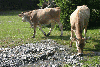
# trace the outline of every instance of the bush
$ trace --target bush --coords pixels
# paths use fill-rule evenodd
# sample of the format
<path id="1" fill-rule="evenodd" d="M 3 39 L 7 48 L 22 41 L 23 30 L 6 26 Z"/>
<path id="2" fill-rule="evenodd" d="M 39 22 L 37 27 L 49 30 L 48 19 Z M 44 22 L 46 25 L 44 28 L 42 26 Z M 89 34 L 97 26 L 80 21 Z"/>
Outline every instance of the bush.
<path id="1" fill-rule="evenodd" d="M 39 3 L 39 0 L 0 0 L 0 10 L 13 10 L 18 9 L 27 10 L 34 9 L 38 8 L 37 4 Z"/>
<path id="2" fill-rule="evenodd" d="M 70 18 L 69 20 L 71 13 L 75 10 L 74 5 L 76 5 L 71 3 L 73 2 L 66 0 L 55 0 L 56 4 L 61 8 L 61 15 L 60 13 L 61 22 L 63 25 L 63 29 L 65 30 L 69 30 L 70 28 Z"/>
<path id="3" fill-rule="evenodd" d="M 91 9 L 90 18 L 90 20 L 88 26 L 89 29 L 92 29 L 100 27 L 100 23 L 99 25 L 100 21 L 99 18 L 100 20 L 100 11 L 96 9 Z"/>

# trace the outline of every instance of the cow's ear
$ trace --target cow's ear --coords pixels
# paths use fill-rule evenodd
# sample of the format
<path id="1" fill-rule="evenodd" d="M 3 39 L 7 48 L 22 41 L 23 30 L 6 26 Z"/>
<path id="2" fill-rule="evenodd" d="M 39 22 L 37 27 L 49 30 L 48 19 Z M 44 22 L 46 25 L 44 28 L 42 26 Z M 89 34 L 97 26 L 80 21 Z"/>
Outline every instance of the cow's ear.
<path id="1" fill-rule="evenodd" d="M 20 17 L 22 17 L 22 14 L 17 15 Z"/>
<path id="2" fill-rule="evenodd" d="M 31 10 L 28 14 L 28 16 L 31 16 L 32 11 Z"/>
<path id="3" fill-rule="evenodd" d="M 89 40 L 86 38 L 82 38 L 82 40 Z"/>
<path id="4" fill-rule="evenodd" d="M 31 14 L 32 12 L 33 11 L 28 12 Z"/>
<path id="5" fill-rule="evenodd" d="M 21 12 L 21 14 L 24 14 L 24 12 Z"/>

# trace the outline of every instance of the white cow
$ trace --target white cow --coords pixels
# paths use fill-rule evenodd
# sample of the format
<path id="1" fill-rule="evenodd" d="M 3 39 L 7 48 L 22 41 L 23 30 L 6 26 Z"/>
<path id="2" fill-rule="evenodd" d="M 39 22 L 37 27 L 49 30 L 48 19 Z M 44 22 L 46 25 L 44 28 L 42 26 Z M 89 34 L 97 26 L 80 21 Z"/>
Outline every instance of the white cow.
<path id="1" fill-rule="evenodd" d="M 83 53 L 83 48 L 85 45 L 86 36 L 88 21 L 89 23 L 90 13 L 90 9 L 85 5 L 81 5 L 83 6 L 77 6 L 77 9 L 72 13 L 70 17 L 71 31 L 71 39 L 70 46 L 72 46 L 72 41 L 76 41 L 76 46 L 78 51 L 78 55 L 82 55 Z M 84 28 L 84 30 L 85 38 L 82 37 L 82 32 Z M 74 37 L 74 32 L 76 36 L 76 38 L 74 38 Z"/>

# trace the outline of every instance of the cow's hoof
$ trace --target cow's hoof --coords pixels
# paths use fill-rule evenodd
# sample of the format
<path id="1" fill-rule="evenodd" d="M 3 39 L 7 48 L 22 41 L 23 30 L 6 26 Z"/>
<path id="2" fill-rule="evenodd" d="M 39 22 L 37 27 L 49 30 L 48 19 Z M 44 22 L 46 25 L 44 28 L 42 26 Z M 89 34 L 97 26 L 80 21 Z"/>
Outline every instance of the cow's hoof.
<path id="1" fill-rule="evenodd" d="M 35 38 L 35 36 L 32 36 L 32 38 Z"/>
<path id="2" fill-rule="evenodd" d="M 83 54 L 79 54 L 79 56 L 83 56 Z"/>
<path id="3" fill-rule="evenodd" d="M 80 56 L 83 56 L 83 53 L 79 54 L 76 55 Z"/>
<path id="4" fill-rule="evenodd" d="M 46 33 L 44 33 L 44 36 L 46 36 Z"/>
<path id="5" fill-rule="evenodd" d="M 51 34 L 49 33 L 46 35 L 49 36 Z"/>
<path id="6" fill-rule="evenodd" d="M 69 47 L 72 47 L 72 45 L 69 45 Z"/>
<path id="7" fill-rule="evenodd" d="M 90 43 L 86 41 L 85 41 L 85 43 Z"/>
<path id="8" fill-rule="evenodd" d="M 63 35 L 60 35 L 61 38 Z"/>

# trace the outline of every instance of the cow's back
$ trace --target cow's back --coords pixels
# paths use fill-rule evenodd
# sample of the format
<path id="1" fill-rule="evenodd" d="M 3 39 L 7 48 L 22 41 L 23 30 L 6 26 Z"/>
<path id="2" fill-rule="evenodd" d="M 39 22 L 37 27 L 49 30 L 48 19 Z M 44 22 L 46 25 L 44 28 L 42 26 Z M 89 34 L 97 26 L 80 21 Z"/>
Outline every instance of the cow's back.
<path id="1" fill-rule="evenodd" d="M 73 24 L 77 23 L 77 19 L 80 18 L 80 22 L 82 26 L 82 27 L 87 26 L 88 22 L 89 22 L 90 14 L 90 10 L 87 6 L 83 5 L 84 6 L 78 6 L 76 10 L 72 13 L 70 17 L 70 22 L 72 26 Z M 78 14 L 78 18 L 77 16 Z"/>
<path id="2" fill-rule="evenodd" d="M 60 19 L 60 9 L 52 8 L 47 8 L 43 9 L 39 9 L 37 12 L 37 17 L 39 22 L 41 23 L 45 23 L 49 21 L 50 20 Z"/>
<path id="3" fill-rule="evenodd" d="M 71 14 L 70 18 L 70 22 L 71 26 L 75 29 L 75 22 L 77 22 L 77 17 L 76 16 L 79 9 L 80 8 L 77 9 Z"/>
<path id="4" fill-rule="evenodd" d="M 82 6 L 79 11 L 79 17 L 82 18 L 80 19 L 84 21 L 84 23 L 89 22 L 90 14 L 90 9 L 86 6 Z"/>

